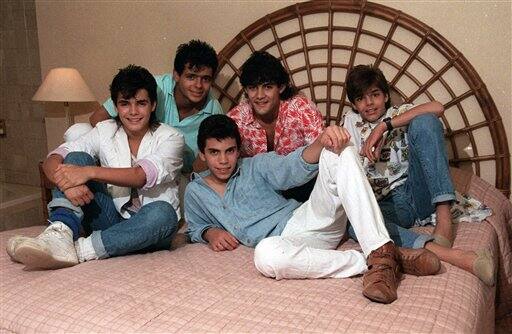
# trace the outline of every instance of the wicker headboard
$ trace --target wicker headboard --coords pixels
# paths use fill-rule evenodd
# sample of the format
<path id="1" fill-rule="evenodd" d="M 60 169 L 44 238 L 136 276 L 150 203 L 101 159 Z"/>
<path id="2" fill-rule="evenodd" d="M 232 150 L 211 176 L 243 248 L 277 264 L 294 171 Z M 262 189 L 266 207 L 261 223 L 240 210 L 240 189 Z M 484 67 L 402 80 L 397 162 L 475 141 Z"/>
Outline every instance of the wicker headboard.
<path id="1" fill-rule="evenodd" d="M 358 64 L 377 64 L 381 69 L 403 101 L 417 103 L 437 100 L 444 104 L 446 112 L 442 120 L 444 125 L 450 161 L 453 166 L 470 170 L 495 186 L 508 197 L 510 193 L 510 156 L 503 124 L 495 105 L 485 85 L 469 62 L 454 46 L 429 26 L 404 13 L 383 5 L 362 1 L 316 1 L 297 4 L 281 9 L 262 18 L 251 24 L 226 45 L 219 54 L 219 70 L 214 85 L 214 91 L 226 112 L 240 101 L 242 93 L 238 78 L 239 68 L 254 50 L 265 50 L 280 58 L 291 75 L 293 83 L 316 103 L 324 115 L 327 123 L 339 123 L 344 113 L 350 109 L 344 86 L 347 70 Z"/>

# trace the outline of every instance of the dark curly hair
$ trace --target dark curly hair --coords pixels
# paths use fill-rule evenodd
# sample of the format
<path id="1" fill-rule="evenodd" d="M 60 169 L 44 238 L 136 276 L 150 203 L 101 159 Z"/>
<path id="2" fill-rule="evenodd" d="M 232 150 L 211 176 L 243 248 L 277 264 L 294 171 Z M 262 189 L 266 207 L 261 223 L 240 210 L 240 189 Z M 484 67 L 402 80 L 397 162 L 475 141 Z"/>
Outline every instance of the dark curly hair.
<path id="1" fill-rule="evenodd" d="M 236 140 L 237 148 L 240 149 L 241 145 L 241 136 L 237 124 L 229 117 L 225 115 L 221 114 L 216 114 L 208 117 L 203 120 L 200 125 L 198 131 L 197 142 L 199 150 L 203 153 L 206 146 L 207 139 L 214 138 L 218 140 L 221 140 L 229 138 L 233 138 Z"/>
<path id="2" fill-rule="evenodd" d="M 146 89 L 151 104 L 157 103 L 157 84 L 155 79 L 151 73 L 146 69 L 140 66 L 131 64 L 126 67 L 119 70 L 118 74 L 114 77 L 110 87 L 111 98 L 115 106 L 117 107 L 117 100 L 120 93 L 123 98 L 128 99 L 133 98 L 140 89 Z M 156 112 L 152 112 L 149 121 L 150 126 L 158 123 L 156 117 Z M 119 123 L 119 115 L 115 118 Z"/>
<path id="3" fill-rule="evenodd" d="M 286 100 L 296 95 L 298 92 L 297 88 L 291 84 L 289 75 L 279 60 L 267 52 L 265 51 L 255 51 L 244 63 L 241 68 L 240 82 L 243 87 L 254 86 L 262 84 L 276 84 L 279 86 L 284 85 L 285 89 L 280 95 L 280 100 Z"/>
<path id="4" fill-rule="evenodd" d="M 196 68 L 207 67 L 212 69 L 212 73 L 215 74 L 218 66 L 218 61 L 216 53 L 213 47 L 207 43 L 199 40 L 192 40 L 187 43 L 182 44 L 178 46 L 174 62 L 174 70 L 180 75 L 182 74 L 187 64 L 192 68 Z"/>

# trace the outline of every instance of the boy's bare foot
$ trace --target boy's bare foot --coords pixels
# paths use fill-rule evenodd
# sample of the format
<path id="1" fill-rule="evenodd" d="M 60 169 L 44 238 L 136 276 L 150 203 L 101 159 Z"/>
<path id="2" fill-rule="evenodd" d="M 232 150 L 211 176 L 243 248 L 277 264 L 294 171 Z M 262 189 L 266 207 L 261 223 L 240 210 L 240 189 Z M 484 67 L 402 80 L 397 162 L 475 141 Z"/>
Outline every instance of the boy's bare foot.
<path id="1" fill-rule="evenodd" d="M 451 218 L 450 205 L 448 202 L 444 202 L 438 204 L 436 208 L 436 219 L 437 223 L 433 233 L 434 238 L 435 238 L 434 242 L 444 247 L 451 248 L 453 244 L 454 236 L 453 228 Z"/>
<path id="2" fill-rule="evenodd" d="M 437 234 L 434 230 L 433 238 L 434 236 L 434 242 L 439 245 L 446 248 L 451 248 L 453 245 L 453 241 L 450 240 L 443 236 L 439 234 Z"/>
<path id="3" fill-rule="evenodd" d="M 477 250 L 476 252 L 457 249 L 447 248 L 441 246 L 435 243 L 429 242 L 424 246 L 438 256 L 441 260 L 451 264 L 473 274 L 474 275 L 487 285 L 491 286 L 495 284 L 496 276 L 496 266 L 491 252 L 487 249 Z"/>
<path id="4" fill-rule="evenodd" d="M 473 268 L 473 274 L 483 281 L 486 285 L 491 286 L 495 285 L 496 279 L 496 269 L 493 256 L 491 252 L 487 249 L 482 249 L 475 252 L 476 257 L 473 263 L 472 270 Z"/>
<path id="5" fill-rule="evenodd" d="M 488 249 L 482 249 L 475 252 L 471 251 L 456 250 L 454 251 L 458 251 L 458 256 L 462 264 L 461 268 L 473 274 L 485 283 L 486 285 L 491 286 L 495 284 L 496 277 L 494 260 L 492 254 Z"/>

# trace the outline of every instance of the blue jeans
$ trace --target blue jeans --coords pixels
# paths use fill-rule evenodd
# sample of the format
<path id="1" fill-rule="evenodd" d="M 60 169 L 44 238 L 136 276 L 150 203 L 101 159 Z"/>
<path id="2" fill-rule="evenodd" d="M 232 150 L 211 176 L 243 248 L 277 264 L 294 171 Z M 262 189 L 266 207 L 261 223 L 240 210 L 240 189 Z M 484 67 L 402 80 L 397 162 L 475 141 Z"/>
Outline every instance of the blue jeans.
<path id="1" fill-rule="evenodd" d="M 91 181 L 86 184 L 94 195 L 94 199 L 89 204 L 79 207 L 73 205 L 57 187 L 52 190 L 52 200 L 48 206 L 50 214 L 50 221 L 58 220 L 69 226 L 73 231 L 74 239 L 78 238 L 79 225 L 82 226 L 87 235 L 91 234 L 93 246 L 99 258 L 104 258 L 142 251 L 144 252 L 170 248 L 171 239 L 178 226 L 178 220 L 174 208 L 168 203 L 164 201 L 156 201 L 145 205 L 128 219 L 123 218 L 117 211 L 105 183 Z M 82 166 L 93 166 L 97 163 L 91 156 L 83 152 L 71 152 L 64 158 L 64 163 Z"/>
<path id="2" fill-rule="evenodd" d="M 455 200 L 455 194 L 450 174 L 447 155 L 444 144 L 442 125 L 438 118 L 433 114 L 426 114 L 415 117 L 410 123 L 407 132 L 408 136 L 409 164 L 407 180 L 404 184 L 395 188 L 385 197 L 379 203 L 389 234 L 396 245 L 411 248 L 422 248 L 432 237 L 409 230 L 417 219 L 422 220 L 433 213 L 437 203 Z M 349 235 L 354 238 L 353 228 L 349 227 Z"/>

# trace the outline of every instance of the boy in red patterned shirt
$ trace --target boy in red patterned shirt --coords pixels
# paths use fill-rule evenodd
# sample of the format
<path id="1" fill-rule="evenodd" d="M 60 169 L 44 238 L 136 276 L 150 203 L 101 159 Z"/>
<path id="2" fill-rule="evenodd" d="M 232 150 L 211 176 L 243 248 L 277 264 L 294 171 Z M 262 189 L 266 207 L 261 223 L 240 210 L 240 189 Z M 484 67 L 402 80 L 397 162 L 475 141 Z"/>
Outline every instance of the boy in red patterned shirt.
<path id="1" fill-rule="evenodd" d="M 240 82 L 244 90 L 246 99 L 227 113 L 238 125 L 242 137 L 241 154 L 245 157 L 250 157 L 260 153 L 274 151 L 280 155 L 286 155 L 303 146 L 310 144 L 322 133 L 324 126 L 322 115 L 314 103 L 304 95 L 298 92 L 297 88 L 291 84 L 289 75 L 278 59 L 264 51 L 255 51 L 241 67 Z M 297 199 L 302 202 L 308 198 L 314 183 L 314 179 L 302 187 L 291 189 L 284 193 L 285 197 Z"/>

